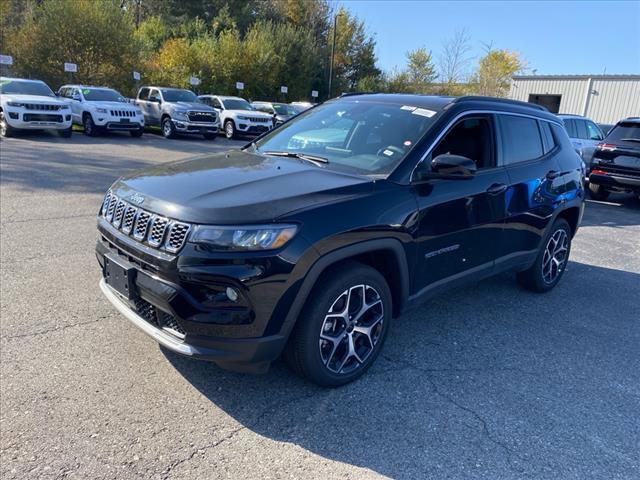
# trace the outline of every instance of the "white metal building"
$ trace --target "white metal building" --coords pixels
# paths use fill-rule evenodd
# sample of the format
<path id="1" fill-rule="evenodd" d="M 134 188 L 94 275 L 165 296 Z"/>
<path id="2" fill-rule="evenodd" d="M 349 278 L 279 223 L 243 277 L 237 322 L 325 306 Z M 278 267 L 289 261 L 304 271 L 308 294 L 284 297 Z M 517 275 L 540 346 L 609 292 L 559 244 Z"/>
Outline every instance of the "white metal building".
<path id="1" fill-rule="evenodd" d="M 530 75 L 513 77 L 510 89 L 510 98 L 527 102 L 535 103 L 546 106 L 551 112 L 583 115 L 601 124 L 614 124 L 621 119 L 632 116 L 640 116 L 640 75 Z"/>

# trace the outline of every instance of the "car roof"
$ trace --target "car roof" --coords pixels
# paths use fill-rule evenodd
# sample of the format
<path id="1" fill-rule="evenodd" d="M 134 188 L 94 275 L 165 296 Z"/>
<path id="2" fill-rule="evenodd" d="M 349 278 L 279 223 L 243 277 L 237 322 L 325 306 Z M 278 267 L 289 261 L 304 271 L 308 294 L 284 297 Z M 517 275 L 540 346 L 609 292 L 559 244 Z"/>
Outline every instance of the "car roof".
<path id="1" fill-rule="evenodd" d="M 585 119 L 588 117 L 581 116 L 583 115 L 573 114 L 560 113 L 556 115 L 561 118 L 580 118 Z"/>
<path id="2" fill-rule="evenodd" d="M 115 89 L 111 87 L 101 86 L 84 85 L 80 84 L 65 84 L 58 88 L 84 88 L 99 89 L 114 90 L 115 92 Z"/>
<path id="3" fill-rule="evenodd" d="M 628 118 L 620 120 L 618 123 L 636 123 L 640 124 L 640 117 L 628 117 Z"/>
<path id="4" fill-rule="evenodd" d="M 36 79 L 29 79 L 14 77 L 8 77 L 0 76 L 0 80 L 5 81 L 21 81 L 33 83 L 45 83 L 44 81 Z"/>

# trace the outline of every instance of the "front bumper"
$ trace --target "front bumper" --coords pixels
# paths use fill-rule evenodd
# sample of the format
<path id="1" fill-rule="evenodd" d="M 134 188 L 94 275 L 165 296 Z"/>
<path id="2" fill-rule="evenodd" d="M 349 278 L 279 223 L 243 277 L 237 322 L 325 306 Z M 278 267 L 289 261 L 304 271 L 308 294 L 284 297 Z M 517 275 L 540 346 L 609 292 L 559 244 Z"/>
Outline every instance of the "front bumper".
<path id="1" fill-rule="evenodd" d="M 270 130 L 274 127 L 272 123 L 262 123 L 258 124 L 239 120 L 236 126 L 237 132 L 252 135 L 258 135 Z"/>
<path id="2" fill-rule="evenodd" d="M 72 124 L 71 110 L 43 111 L 33 111 L 21 109 L 17 109 L 8 107 L 5 112 L 5 119 L 9 126 L 18 129 L 43 129 L 64 130 L 70 128 Z"/>
<path id="3" fill-rule="evenodd" d="M 187 121 L 172 119 L 176 130 L 180 133 L 218 133 L 220 127 L 220 123 L 197 122 Z"/>
<path id="4" fill-rule="evenodd" d="M 242 371 L 261 371 L 267 368 L 269 363 L 279 355 L 287 339 L 279 335 L 267 337 L 239 339 L 215 338 L 210 337 L 193 338 L 187 337 L 181 339 L 153 325 L 140 315 L 136 313 L 128 302 L 118 294 L 102 279 L 99 284 L 104 295 L 116 308 L 122 314 L 137 327 L 157 341 L 162 346 L 178 354 L 201 359 L 214 361 L 224 368 Z"/>

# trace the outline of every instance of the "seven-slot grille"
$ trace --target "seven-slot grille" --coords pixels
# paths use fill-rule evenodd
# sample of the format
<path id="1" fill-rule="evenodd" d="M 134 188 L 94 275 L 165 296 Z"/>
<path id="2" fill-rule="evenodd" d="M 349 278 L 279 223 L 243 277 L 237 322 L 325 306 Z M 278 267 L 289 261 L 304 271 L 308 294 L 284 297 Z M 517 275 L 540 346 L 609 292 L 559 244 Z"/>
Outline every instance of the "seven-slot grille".
<path id="1" fill-rule="evenodd" d="M 60 105 L 42 104 L 26 104 L 25 103 L 24 108 L 28 110 L 45 111 L 56 111 L 62 108 L 62 106 Z"/>
<path id="2" fill-rule="evenodd" d="M 245 119 L 252 122 L 257 123 L 263 123 L 272 122 L 272 119 L 270 118 L 258 117 L 243 117 L 239 120 Z"/>
<path id="3" fill-rule="evenodd" d="M 155 248 L 159 248 L 172 253 L 177 253 L 183 246 L 191 227 L 189 224 L 169 219 L 152 213 L 132 205 L 125 201 L 120 199 L 110 191 L 105 195 L 100 214 L 116 228 L 137 240 Z"/>
<path id="4" fill-rule="evenodd" d="M 110 114 L 113 116 L 120 117 L 134 117 L 136 116 L 136 112 L 132 110 L 110 110 Z"/>
<path id="5" fill-rule="evenodd" d="M 188 111 L 188 116 L 189 120 L 195 122 L 204 122 L 211 123 L 215 122 L 216 118 L 216 113 L 212 112 L 192 111 Z"/>

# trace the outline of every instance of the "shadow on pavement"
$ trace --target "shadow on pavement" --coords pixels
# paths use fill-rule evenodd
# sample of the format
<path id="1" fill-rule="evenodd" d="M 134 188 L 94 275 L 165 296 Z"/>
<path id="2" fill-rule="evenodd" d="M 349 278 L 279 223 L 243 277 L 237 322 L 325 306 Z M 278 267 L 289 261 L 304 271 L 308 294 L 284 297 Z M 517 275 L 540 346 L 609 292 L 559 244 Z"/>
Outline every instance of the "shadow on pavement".
<path id="1" fill-rule="evenodd" d="M 571 262 L 561 284 L 552 292 L 540 295 L 521 290 L 509 274 L 448 293 L 397 319 L 379 360 L 361 380 L 339 389 L 321 389 L 299 379 L 278 361 L 264 377 L 227 373 L 209 363 L 185 359 L 165 350 L 164 354 L 185 379 L 211 401 L 251 431 L 279 442 L 293 443 L 324 458 L 366 468 L 395 479 L 464 477 L 509 478 L 612 478 L 638 472 L 639 433 L 635 419 L 640 408 L 640 322 L 640 274 Z M 583 283 L 598 286 L 596 294 Z"/>

